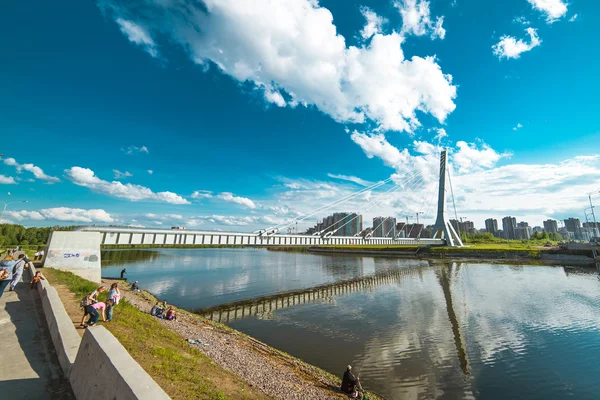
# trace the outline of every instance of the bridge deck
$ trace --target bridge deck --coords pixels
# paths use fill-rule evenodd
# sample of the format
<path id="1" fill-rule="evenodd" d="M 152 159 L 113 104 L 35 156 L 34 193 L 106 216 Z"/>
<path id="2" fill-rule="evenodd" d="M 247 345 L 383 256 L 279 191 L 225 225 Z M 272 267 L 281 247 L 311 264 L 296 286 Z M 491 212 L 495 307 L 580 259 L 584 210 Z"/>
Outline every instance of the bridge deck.
<path id="1" fill-rule="evenodd" d="M 287 235 L 279 234 L 268 236 L 251 233 L 181 230 L 101 227 L 85 227 L 77 230 L 102 233 L 102 245 L 109 245 L 193 245 L 248 246 L 312 246 L 335 245 L 416 245 L 420 246 L 435 245 L 445 245 L 445 241 L 441 239 L 423 239 L 403 238 L 399 239 L 389 238 L 369 238 L 333 236 L 325 239 L 319 236 L 297 235 Z"/>

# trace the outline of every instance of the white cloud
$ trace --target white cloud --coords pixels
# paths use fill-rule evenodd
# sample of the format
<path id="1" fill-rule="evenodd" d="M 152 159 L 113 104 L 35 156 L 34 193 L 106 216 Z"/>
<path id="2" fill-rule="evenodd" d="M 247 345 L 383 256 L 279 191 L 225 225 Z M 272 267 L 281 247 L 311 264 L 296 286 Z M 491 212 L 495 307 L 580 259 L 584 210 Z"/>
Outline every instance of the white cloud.
<path id="1" fill-rule="evenodd" d="M 462 141 L 458 141 L 456 144 L 458 150 L 452 154 L 452 159 L 455 167 L 459 173 L 464 173 L 476 171 L 493 167 L 501 158 L 509 158 L 512 154 L 508 152 L 499 153 L 483 142 L 477 143 L 469 143 Z"/>
<path id="2" fill-rule="evenodd" d="M 126 171 L 124 172 L 118 171 L 120 170 L 113 169 L 114 178 L 117 179 L 125 178 L 134 176 L 130 172 Z"/>
<path id="3" fill-rule="evenodd" d="M 400 0 L 393 3 L 398 9 L 403 19 L 402 33 L 409 33 L 418 36 L 422 36 L 429 33 L 433 39 L 439 38 L 444 40 L 446 31 L 443 27 L 443 21 L 444 17 L 438 17 L 434 23 L 431 18 L 429 2 L 424 0 Z"/>
<path id="4" fill-rule="evenodd" d="M 17 221 L 30 220 L 40 221 L 41 220 L 52 220 L 90 223 L 95 222 L 104 222 L 106 223 L 115 222 L 112 216 L 104 210 L 100 209 L 86 209 L 62 207 L 52 208 L 42 209 L 38 211 L 29 211 L 25 210 L 17 211 L 7 211 L 5 214 L 9 217 Z"/>
<path id="5" fill-rule="evenodd" d="M 515 127 L 511 128 L 514 130 L 512 131 L 516 131 L 522 128 L 524 126 L 520 123 L 518 123 Z"/>
<path id="6" fill-rule="evenodd" d="M 366 40 L 370 38 L 376 34 L 382 33 L 383 24 L 388 23 L 387 19 L 377 15 L 377 14 L 367 7 L 361 7 L 360 11 L 367 21 L 360 33 L 362 38 Z"/>
<path id="7" fill-rule="evenodd" d="M 148 32 L 141 26 L 131 21 L 126 20 L 121 18 L 117 18 L 115 22 L 118 24 L 121 30 L 128 38 L 132 42 L 143 47 L 145 51 L 149 53 L 154 58 L 158 57 L 158 52 L 157 47 L 154 41 Z"/>
<path id="8" fill-rule="evenodd" d="M 11 177 L 0 174 L 0 184 L 16 184 L 14 177 Z"/>
<path id="9" fill-rule="evenodd" d="M 152 175 L 154 171 L 152 170 L 147 170 L 148 174 Z"/>
<path id="10" fill-rule="evenodd" d="M 519 58 L 520 54 L 531 50 L 541 44 L 541 40 L 540 40 L 535 28 L 527 28 L 526 31 L 530 38 L 530 42 L 528 43 L 521 39 L 517 39 L 510 36 L 502 36 L 499 43 L 492 46 L 493 52 L 500 59 L 504 57 L 508 59 L 511 58 Z"/>
<path id="11" fill-rule="evenodd" d="M 577 17 L 578 19 L 578 14 L 574 14 L 569 20 L 569 22 L 573 22 L 576 21 Z"/>
<path id="12" fill-rule="evenodd" d="M 247 198 L 243 197 L 236 196 L 229 192 L 225 192 L 218 194 L 216 197 L 224 201 L 231 202 L 242 205 L 248 208 L 255 209 L 257 206 L 253 201 Z"/>
<path id="13" fill-rule="evenodd" d="M 30 163 L 24 164 L 20 164 L 13 158 L 8 158 L 3 160 L 6 165 L 15 167 L 18 173 L 20 173 L 24 170 L 30 172 L 34 175 L 36 179 L 43 180 L 49 183 L 53 183 L 60 182 L 60 179 L 56 177 L 46 175 L 41 168 Z"/>
<path id="14" fill-rule="evenodd" d="M 150 189 L 146 187 L 129 183 L 126 184 L 116 181 L 111 182 L 100 179 L 91 169 L 75 166 L 65 171 L 65 174 L 74 184 L 89 188 L 95 192 L 126 199 L 133 201 L 153 200 L 173 204 L 190 204 L 190 202 L 178 194 L 169 191 L 155 193 Z"/>
<path id="15" fill-rule="evenodd" d="M 212 192 L 211 191 L 203 190 L 197 190 L 193 192 L 190 197 L 193 199 L 197 199 L 212 198 L 213 196 Z"/>
<path id="16" fill-rule="evenodd" d="M 531 4 L 533 8 L 546 14 L 548 23 L 552 23 L 556 21 L 566 15 L 567 11 L 567 4 L 561 0 L 526 0 Z"/>
<path id="17" fill-rule="evenodd" d="M 419 125 L 416 110 L 432 115 L 441 122 L 455 109 L 456 88 L 452 84 L 452 76 L 443 73 L 435 58 L 414 56 L 407 60 L 402 50 L 403 34 L 395 31 L 387 35 L 374 34 L 369 43 L 358 47 L 346 45 L 345 38 L 338 34 L 331 12 L 313 0 L 294 0 L 282 1 L 256 0 L 248 3 L 235 0 L 206 0 L 202 3 L 177 0 L 166 2 L 148 2 L 134 8 L 127 3 L 113 0 L 116 5 L 101 6 L 110 13 L 117 13 L 117 18 L 125 16 L 148 32 L 167 36 L 169 40 L 180 44 L 189 54 L 193 61 L 207 68 L 215 64 L 219 70 L 240 82 L 248 82 L 264 92 L 266 100 L 279 106 L 314 106 L 338 121 L 352 123 L 374 122 L 382 128 L 400 131 L 411 131 Z"/>
<path id="18" fill-rule="evenodd" d="M 525 16 L 518 16 L 520 17 L 515 17 L 513 20 L 514 23 L 517 23 L 525 26 L 529 26 L 530 24 L 530 23 Z"/>
<path id="19" fill-rule="evenodd" d="M 438 129 L 433 129 L 438 133 L 434 136 L 434 140 L 438 142 L 438 146 L 442 139 L 446 138 L 448 135 L 445 129 L 443 128 L 436 128 Z"/>
<path id="20" fill-rule="evenodd" d="M 148 154 L 149 152 L 148 148 L 145 146 L 137 147 L 139 146 L 129 146 L 126 148 L 122 148 L 121 150 L 127 154 L 130 155 L 138 153 L 144 153 Z"/>
<path id="21" fill-rule="evenodd" d="M 328 173 L 328 177 L 352 182 L 362 186 L 369 186 L 373 185 L 373 183 L 357 177 L 338 174 L 334 174 Z"/>

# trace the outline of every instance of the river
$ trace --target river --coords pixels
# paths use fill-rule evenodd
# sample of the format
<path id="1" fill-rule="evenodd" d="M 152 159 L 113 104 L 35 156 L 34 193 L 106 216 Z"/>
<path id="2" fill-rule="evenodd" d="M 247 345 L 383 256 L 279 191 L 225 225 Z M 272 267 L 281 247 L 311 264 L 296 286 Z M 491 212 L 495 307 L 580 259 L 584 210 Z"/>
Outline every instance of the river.
<path id="1" fill-rule="evenodd" d="M 593 268 L 545 266 L 522 266 L 479 263 L 444 263 L 413 260 L 282 252 L 259 249 L 161 249 L 157 250 L 117 250 L 103 252 L 103 276 L 116 276 L 126 267 L 129 281 L 138 280 L 141 286 L 162 299 L 189 310 L 210 309 L 212 316 L 249 335 L 337 375 L 350 363 L 359 374 L 364 387 L 391 399 L 514 399 L 518 398 L 561 399 L 568 397 L 579 399 L 598 399 L 600 394 L 600 282 L 598 271 Z"/>

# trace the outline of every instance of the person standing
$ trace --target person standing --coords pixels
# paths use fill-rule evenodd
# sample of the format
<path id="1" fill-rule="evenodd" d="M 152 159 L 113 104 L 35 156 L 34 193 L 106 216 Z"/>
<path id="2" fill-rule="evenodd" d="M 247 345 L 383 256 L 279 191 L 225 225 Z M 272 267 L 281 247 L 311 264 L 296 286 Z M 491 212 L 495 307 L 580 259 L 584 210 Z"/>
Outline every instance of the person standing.
<path id="1" fill-rule="evenodd" d="M 0 263 L 0 296 L 1 298 L 5 289 L 10 283 L 12 279 L 13 273 L 12 273 L 15 263 L 14 259 L 11 255 L 7 255 Z"/>
<path id="2" fill-rule="evenodd" d="M 119 292 L 118 284 L 116 282 L 112 284 L 108 294 L 108 300 L 112 300 L 111 301 L 110 305 L 107 301 L 106 314 L 107 320 L 109 323 L 112 319 L 112 314 L 114 306 L 118 304 L 120 299 L 120 290 Z"/>
<path id="3" fill-rule="evenodd" d="M 18 261 L 14 265 L 13 275 L 11 281 L 9 291 L 14 291 L 16 286 L 18 282 L 20 282 L 21 278 L 24 268 L 28 268 L 28 258 L 23 254 L 18 255 Z"/>
<path id="4" fill-rule="evenodd" d="M 124 279 L 124 275 L 128 272 L 126 272 L 126 268 L 125 268 L 121 271 L 120 276 L 121 277 L 119 278 Z"/>

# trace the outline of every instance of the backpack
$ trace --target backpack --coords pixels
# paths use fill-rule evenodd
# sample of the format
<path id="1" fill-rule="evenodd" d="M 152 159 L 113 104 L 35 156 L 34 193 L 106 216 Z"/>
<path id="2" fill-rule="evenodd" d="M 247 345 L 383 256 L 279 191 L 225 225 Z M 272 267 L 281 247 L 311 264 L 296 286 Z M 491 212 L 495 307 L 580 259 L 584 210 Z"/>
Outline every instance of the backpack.
<path id="1" fill-rule="evenodd" d="M 84 308 L 94 303 L 92 302 L 90 302 L 89 297 L 91 294 L 88 294 L 81 299 L 80 303 L 80 307 L 83 308 Z"/>

